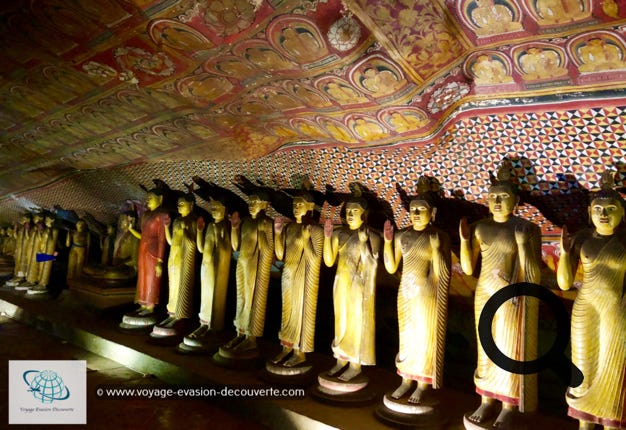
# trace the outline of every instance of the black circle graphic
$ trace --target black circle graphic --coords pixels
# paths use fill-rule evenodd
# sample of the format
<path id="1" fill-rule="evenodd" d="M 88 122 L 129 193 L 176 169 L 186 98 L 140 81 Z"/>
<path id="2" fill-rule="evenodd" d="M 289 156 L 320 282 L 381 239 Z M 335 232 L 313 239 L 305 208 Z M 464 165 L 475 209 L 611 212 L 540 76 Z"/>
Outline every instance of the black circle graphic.
<path id="1" fill-rule="evenodd" d="M 521 282 L 504 287 L 491 296 L 482 309 L 478 327 L 479 340 L 487 356 L 498 366 L 504 370 L 517 374 L 533 374 L 547 368 L 553 369 L 565 383 L 572 387 L 576 387 L 582 383 L 584 374 L 563 354 L 570 340 L 570 328 L 569 315 L 559 298 L 548 289 L 540 285 L 526 282 Z M 496 312 L 502 304 L 508 300 L 520 296 L 528 296 L 535 297 L 545 302 L 555 315 L 557 326 L 557 333 L 555 341 L 549 351 L 537 359 L 526 361 L 515 360 L 505 355 L 497 346 L 492 334 L 492 322 Z"/>

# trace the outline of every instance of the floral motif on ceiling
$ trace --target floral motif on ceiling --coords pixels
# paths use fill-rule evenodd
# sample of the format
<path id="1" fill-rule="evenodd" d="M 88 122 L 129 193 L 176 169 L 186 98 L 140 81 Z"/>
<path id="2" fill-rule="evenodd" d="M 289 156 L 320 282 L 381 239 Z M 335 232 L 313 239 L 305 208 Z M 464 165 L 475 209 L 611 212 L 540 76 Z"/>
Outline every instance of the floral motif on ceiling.
<path id="1" fill-rule="evenodd" d="M 22 0 L 1 5 L 4 19 L 0 27 L 0 140 L 0 193 L 41 185 L 43 176 L 23 172 L 47 172 L 44 182 L 75 169 L 85 169 L 157 159 L 183 159 L 187 156 L 222 159 L 255 158 L 280 149 L 304 145 L 369 148 L 434 138 L 446 119 L 465 103 L 496 97 L 516 97 L 622 88 L 626 82 L 626 7 L 621 2 L 580 0 L 400 0 L 392 2 L 380 0 L 164 0 L 104 0 L 100 1 Z"/>

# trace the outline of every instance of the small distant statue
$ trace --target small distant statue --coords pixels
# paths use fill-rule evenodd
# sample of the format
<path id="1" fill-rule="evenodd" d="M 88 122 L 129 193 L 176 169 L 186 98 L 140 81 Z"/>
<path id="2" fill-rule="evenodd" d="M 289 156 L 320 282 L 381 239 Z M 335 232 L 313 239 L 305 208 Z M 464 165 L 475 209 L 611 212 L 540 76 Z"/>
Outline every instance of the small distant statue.
<path id="1" fill-rule="evenodd" d="M 50 280 L 53 264 L 56 258 L 56 250 L 58 238 L 58 230 L 55 226 L 56 219 L 53 213 L 48 211 L 44 211 L 43 216 L 44 220 L 42 229 L 41 229 L 35 251 L 35 264 L 39 266 L 35 285 L 28 289 L 27 294 L 43 294 L 48 292 L 48 287 Z"/>
<path id="2" fill-rule="evenodd" d="M 192 317 L 193 303 L 193 290 L 195 283 L 195 269 L 197 245 L 197 229 L 204 228 L 204 221 L 193 212 L 195 201 L 194 195 L 190 192 L 180 196 L 178 200 L 178 209 L 179 217 L 175 218 L 170 230 L 169 221 L 164 222 L 165 239 L 170 246 L 168 261 L 168 278 L 169 284 L 167 309 L 168 317 L 155 326 L 150 336 L 154 338 L 173 338 L 181 334 L 185 327 L 186 320 Z"/>
<path id="3" fill-rule="evenodd" d="M 75 225 L 75 230 L 69 232 L 66 238 L 66 246 L 70 249 L 69 253 L 67 273 L 67 280 L 70 281 L 80 276 L 87 260 L 90 244 L 90 234 L 85 220 L 79 219 Z"/>
<path id="4" fill-rule="evenodd" d="M 28 267 L 28 260 L 26 256 L 27 237 L 31 228 L 31 213 L 23 213 L 15 227 L 14 273 L 13 277 L 4 284 L 8 287 L 15 287 L 24 281 Z"/>

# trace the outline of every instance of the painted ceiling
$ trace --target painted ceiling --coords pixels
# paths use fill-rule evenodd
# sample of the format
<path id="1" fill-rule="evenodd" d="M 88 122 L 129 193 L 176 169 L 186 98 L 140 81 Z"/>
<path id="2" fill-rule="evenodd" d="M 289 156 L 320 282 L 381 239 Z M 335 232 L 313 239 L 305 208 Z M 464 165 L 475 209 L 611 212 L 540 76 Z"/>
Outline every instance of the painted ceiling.
<path id="1" fill-rule="evenodd" d="M 0 196 L 13 196 L 86 170 L 119 167 L 154 161 L 214 160 L 222 162 L 258 159 L 287 149 L 328 147 L 358 149 L 390 148 L 399 145 L 435 145 L 430 153 L 437 153 L 437 138 L 447 118 L 467 104 L 569 94 L 573 97 L 622 90 L 626 83 L 626 1 L 618 0 L 187 0 L 24 0 L 0 2 Z"/>

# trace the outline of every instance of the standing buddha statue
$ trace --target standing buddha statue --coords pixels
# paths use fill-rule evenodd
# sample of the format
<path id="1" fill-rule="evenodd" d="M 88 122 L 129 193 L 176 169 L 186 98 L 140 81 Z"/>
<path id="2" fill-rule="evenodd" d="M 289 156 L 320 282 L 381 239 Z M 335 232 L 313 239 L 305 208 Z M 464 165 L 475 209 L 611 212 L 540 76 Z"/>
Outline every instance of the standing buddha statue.
<path id="1" fill-rule="evenodd" d="M 626 372 L 626 301 L 624 293 L 626 274 L 626 230 L 624 226 L 625 202 L 619 193 L 613 189 L 613 177 L 607 172 L 603 175 L 602 189 L 593 195 L 589 208 L 589 215 L 593 225 L 593 229 L 581 230 L 571 240 L 565 226 L 562 231 L 561 248 L 557 276 L 558 286 L 566 291 L 573 286 L 579 262 L 582 266 L 582 282 L 572 308 L 571 327 L 571 354 L 573 364 L 582 371 L 583 379 L 581 385 L 567 389 L 566 400 L 569 407 L 568 415 L 579 420 L 579 429 L 592 430 L 598 423 L 608 429 L 626 428 Z"/>

